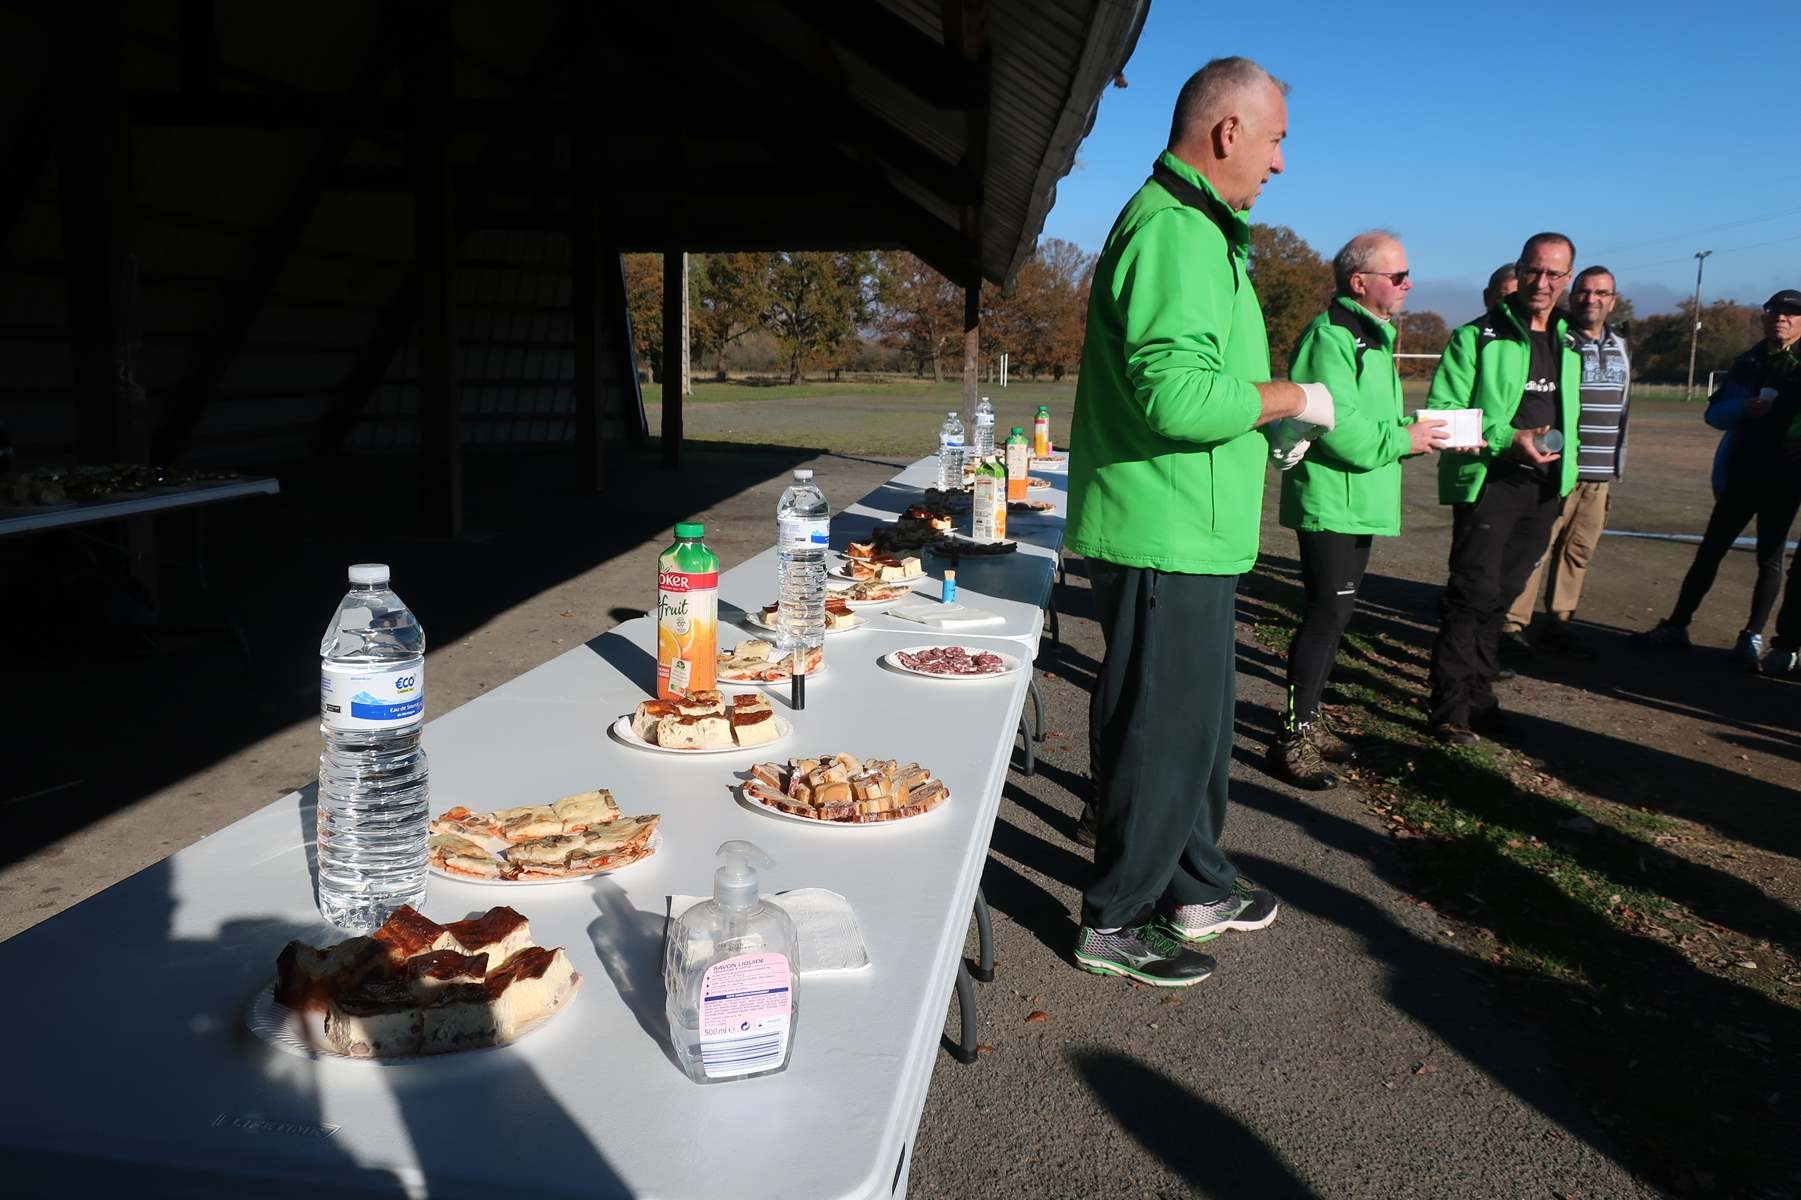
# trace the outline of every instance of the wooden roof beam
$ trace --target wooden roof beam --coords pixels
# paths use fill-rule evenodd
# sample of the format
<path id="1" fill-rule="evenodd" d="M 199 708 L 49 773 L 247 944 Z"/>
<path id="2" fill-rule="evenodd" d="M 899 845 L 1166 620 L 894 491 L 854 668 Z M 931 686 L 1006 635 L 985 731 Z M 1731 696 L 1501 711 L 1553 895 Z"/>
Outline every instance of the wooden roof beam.
<path id="1" fill-rule="evenodd" d="M 963 110 L 987 107 L 988 83 L 986 72 L 974 68 L 956 49 L 939 41 L 873 0 L 778 0 L 784 8 L 927 103 L 940 109 Z"/>

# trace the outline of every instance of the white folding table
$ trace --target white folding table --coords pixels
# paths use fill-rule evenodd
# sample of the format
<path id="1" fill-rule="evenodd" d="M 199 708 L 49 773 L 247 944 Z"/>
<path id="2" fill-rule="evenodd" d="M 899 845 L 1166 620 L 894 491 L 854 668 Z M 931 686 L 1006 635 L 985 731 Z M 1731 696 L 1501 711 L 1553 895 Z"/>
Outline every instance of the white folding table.
<path id="1" fill-rule="evenodd" d="M 246 1030 L 244 1016 L 288 939 L 336 940 L 313 908 L 312 788 L 288 796 L 1 945 L 11 1085 L 0 1091 L 0 1159 L 21 1192 L 233 1195 L 630 1196 L 873 1197 L 901 1194 L 935 1056 L 1030 677 L 1030 638 L 1013 641 L 1027 669 L 991 680 L 933 680 L 893 671 L 878 660 L 891 649 L 964 637 L 872 627 L 832 638 L 803 712 L 790 712 L 784 688 L 769 691 L 778 713 L 796 724 L 792 739 L 764 749 L 710 757 L 660 754 L 624 745 L 606 730 L 654 687 L 655 625 L 640 617 L 431 722 L 425 731 L 434 811 L 460 804 L 486 810 L 607 786 L 627 813 L 661 812 L 662 846 L 654 856 L 616 874 L 585 882 L 506 888 L 433 877 L 424 911 L 443 922 L 508 903 L 527 915 L 539 944 L 565 947 L 586 982 L 569 1009 L 513 1047 L 401 1062 L 307 1061 L 269 1047 Z M 701 1087 L 681 1074 L 668 1049 L 660 968 L 667 895 L 707 892 L 718 844 L 748 837 L 776 859 L 765 888 L 830 887 L 852 901 L 873 963 L 863 972 L 802 978 L 794 1060 L 780 1075 Z M 756 760 L 837 751 L 923 762 L 948 784 L 952 799 L 926 816 L 891 825 L 822 828 L 744 806 L 729 787 Z M 727 573 L 734 588 L 754 586 L 755 560 Z"/>

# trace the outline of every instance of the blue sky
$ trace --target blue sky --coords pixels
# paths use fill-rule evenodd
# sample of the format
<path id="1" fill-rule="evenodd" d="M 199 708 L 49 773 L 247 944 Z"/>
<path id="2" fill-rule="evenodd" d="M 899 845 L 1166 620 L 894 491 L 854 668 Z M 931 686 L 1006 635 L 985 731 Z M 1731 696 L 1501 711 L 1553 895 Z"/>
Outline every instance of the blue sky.
<path id="1" fill-rule="evenodd" d="M 1403 235 L 1417 283 L 1409 307 L 1434 309 L 1454 323 L 1476 314 L 1481 283 L 1533 231 L 1556 228 L 1575 239 L 1579 263 L 1609 265 L 1641 315 L 1669 309 L 1694 286 L 1696 250 L 1714 250 L 1706 262 L 1703 300 L 1727 296 L 1755 306 L 1779 288 L 1801 285 L 1801 3 L 1546 5 L 1542 4 L 1204 4 L 1194 0 L 1156 0 L 1125 74 L 1129 88 L 1107 90 L 1075 171 L 1061 183 L 1044 232 L 1098 251 L 1114 218 L 1167 140 L 1171 107 L 1182 82 L 1209 57 L 1248 54 L 1292 85 L 1286 174 L 1270 180 L 1252 213 L 1255 221 L 1291 226 L 1325 257 L 1362 228 L 1388 226 Z"/>

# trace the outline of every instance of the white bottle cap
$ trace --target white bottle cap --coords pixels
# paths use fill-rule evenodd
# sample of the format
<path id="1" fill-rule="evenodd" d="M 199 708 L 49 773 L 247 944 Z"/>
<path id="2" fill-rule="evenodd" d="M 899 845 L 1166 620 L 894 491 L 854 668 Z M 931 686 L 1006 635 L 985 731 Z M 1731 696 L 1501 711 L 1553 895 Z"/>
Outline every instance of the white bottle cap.
<path id="1" fill-rule="evenodd" d="M 390 579 L 390 567 L 383 563 L 364 563 L 350 566 L 348 572 L 349 583 L 364 585 L 379 585 L 388 583 Z"/>
<path id="2" fill-rule="evenodd" d="M 813 478 L 814 472 L 810 469 L 794 469 L 793 474 L 794 480 L 802 482 L 809 481 Z"/>

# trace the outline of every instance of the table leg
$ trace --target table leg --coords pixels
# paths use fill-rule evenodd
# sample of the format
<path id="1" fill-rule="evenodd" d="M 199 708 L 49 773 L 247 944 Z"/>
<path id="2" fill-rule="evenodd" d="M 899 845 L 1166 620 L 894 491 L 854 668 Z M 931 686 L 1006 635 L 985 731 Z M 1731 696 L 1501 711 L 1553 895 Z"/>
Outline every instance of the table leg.
<path id="1" fill-rule="evenodd" d="M 1019 724 L 1019 730 L 1022 747 L 1023 761 L 1020 773 L 1027 777 L 1035 776 L 1035 756 L 1033 746 L 1033 739 L 1027 724 L 1027 719 L 1022 711 Z"/>
<path id="2" fill-rule="evenodd" d="M 956 979 L 956 990 L 960 1019 L 960 1039 L 957 1045 L 947 1047 L 958 1062 L 965 1065 L 973 1064 L 979 1056 L 976 1042 L 978 1023 L 974 985 L 965 962 L 960 959 Z"/>
<path id="3" fill-rule="evenodd" d="M 994 981 L 993 942 L 990 911 L 982 891 L 978 888 L 974 909 L 974 918 L 977 926 L 978 942 L 977 962 L 972 974 L 976 982 L 989 983 Z"/>
<path id="4" fill-rule="evenodd" d="M 196 579 L 201 596 L 211 608 L 213 599 L 208 574 L 205 529 L 205 506 L 194 508 L 195 566 Z M 235 610 L 227 607 L 222 613 L 224 621 L 237 642 L 247 673 L 254 675 L 254 663 L 247 633 Z"/>
<path id="5" fill-rule="evenodd" d="M 1053 645 L 1060 645 L 1060 635 L 1059 616 L 1055 604 L 1054 597 L 1046 602 L 1045 610 L 1048 624 L 1048 631 L 1050 640 Z"/>
<path id="6" fill-rule="evenodd" d="M 1044 705 L 1037 680 L 1034 675 L 1029 684 L 1029 694 L 1033 702 L 1034 710 L 1034 741 L 1041 743 L 1045 740 L 1044 715 Z"/>

